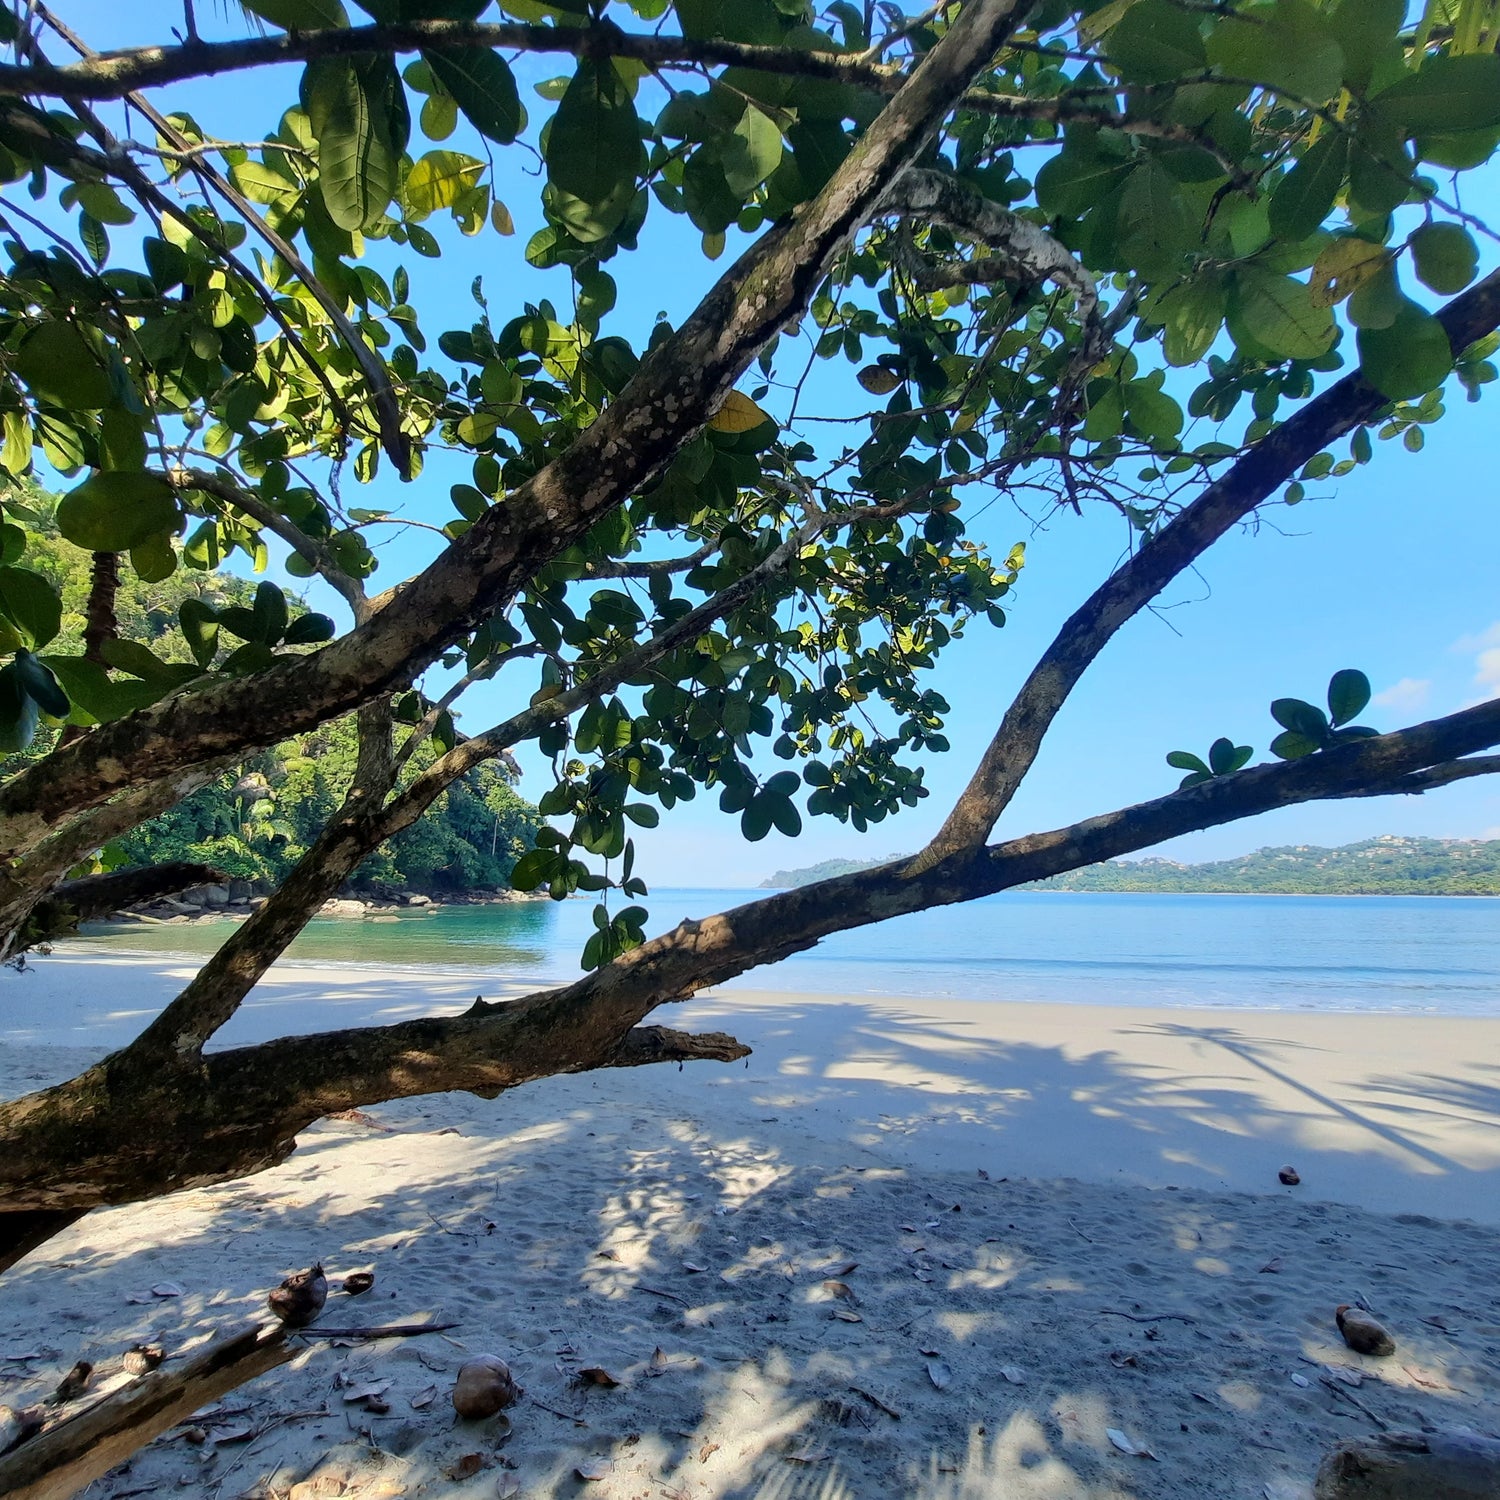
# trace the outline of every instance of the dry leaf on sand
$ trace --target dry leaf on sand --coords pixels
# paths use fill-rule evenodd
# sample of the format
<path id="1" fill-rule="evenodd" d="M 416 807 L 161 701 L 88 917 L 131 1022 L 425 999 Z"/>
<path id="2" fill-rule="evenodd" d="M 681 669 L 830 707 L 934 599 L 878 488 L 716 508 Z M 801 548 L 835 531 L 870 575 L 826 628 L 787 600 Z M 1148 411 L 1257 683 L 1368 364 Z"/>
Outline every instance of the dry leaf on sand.
<path id="1" fill-rule="evenodd" d="M 949 1365 L 941 1359 L 933 1359 L 928 1361 L 926 1368 L 931 1383 L 937 1390 L 946 1390 L 951 1383 L 954 1374 Z"/>
<path id="2" fill-rule="evenodd" d="M 584 1367 L 577 1372 L 576 1379 L 578 1383 L 588 1386 L 595 1386 L 612 1389 L 620 1386 L 620 1381 L 604 1367 Z"/>
<path id="3" fill-rule="evenodd" d="M 1106 1435 L 1113 1446 L 1126 1455 L 1156 1460 L 1156 1455 L 1148 1446 L 1135 1442 L 1121 1430 L 1116 1428 L 1106 1428 Z"/>
<path id="4" fill-rule="evenodd" d="M 613 1462 L 607 1458 L 590 1458 L 577 1464 L 574 1471 L 579 1479 L 586 1481 L 598 1481 L 608 1478 L 613 1471 Z"/>

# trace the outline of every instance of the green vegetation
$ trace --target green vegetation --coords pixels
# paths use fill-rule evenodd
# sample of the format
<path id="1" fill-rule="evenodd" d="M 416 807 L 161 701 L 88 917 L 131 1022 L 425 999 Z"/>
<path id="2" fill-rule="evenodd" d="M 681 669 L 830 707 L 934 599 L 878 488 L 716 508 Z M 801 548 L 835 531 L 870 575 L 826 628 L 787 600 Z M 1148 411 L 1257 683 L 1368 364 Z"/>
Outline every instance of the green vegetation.
<path id="1" fill-rule="evenodd" d="M 1059 875 L 1023 888 L 1079 892 L 1305 894 L 1500 895 L 1500 840 L 1451 840 L 1384 835 L 1334 849 L 1304 845 L 1266 848 L 1232 859 L 1190 865 L 1162 858 L 1111 861 Z M 885 861 L 830 860 L 802 869 L 779 871 L 762 884 L 765 889 L 794 887 L 872 867 Z"/>
<path id="2" fill-rule="evenodd" d="M 144 823 L 108 848 L 106 864 L 132 866 L 183 860 L 213 864 L 230 876 L 268 885 L 284 879 L 341 802 L 357 757 L 355 721 L 342 718 L 261 753 L 151 822 Z M 513 788 L 502 762 L 482 764 L 452 784 L 437 800 L 430 813 L 379 846 L 350 877 L 354 886 L 388 885 L 434 892 L 509 889 L 511 868 L 532 846 L 541 819 Z M 140 643 L 159 660 L 180 669 L 193 660 L 178 626 L 184 604 L 197 603 L 214 611 L 253 610 L 257 585 L 223 571 L 178 570 L 165 580 L 149 583 L 126 569 L 115 602 L 118 641 Z M 54 498 L 29 485 L 23 498 L 36 526 L 28 548 L 28 563 L 56 589 L 63 604 L 55 650 L 81 651 L 90 581 L 89 557 L 56 537 Z M 59 731 L 43 724 L 29 750 L 0 760 L 0 777 L 47 753 L 55 743 Z M 429 741 L 414 751 L 405 780 L 428 768 L 441 752 Z M 291 629 L 309 613 L 295 600 L 288 601 Z"/>

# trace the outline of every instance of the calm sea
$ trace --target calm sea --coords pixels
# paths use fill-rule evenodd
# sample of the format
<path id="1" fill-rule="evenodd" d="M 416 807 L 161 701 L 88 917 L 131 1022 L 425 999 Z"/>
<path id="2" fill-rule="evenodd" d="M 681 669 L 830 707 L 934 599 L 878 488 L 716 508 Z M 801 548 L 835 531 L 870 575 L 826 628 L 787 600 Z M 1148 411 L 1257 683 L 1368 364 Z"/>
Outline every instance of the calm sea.
<path id="1" fill-rule="evenodd" d="M 968 904 L 921 913 L 829 939 L 816 949 L 747 975 L 730 987 L 856 995 L 1102 1004 L 1500 1015 L 1500 899 L 1432 897 L 1319 897 L 1092 894 L 1009 892 Z M 384 922 L 317 919 L 288 954 L 302 962 L 472 971 L 477 977 L 554 983 L 578 976 L 578 956 L 591 929 L 590 901 L 440 909 Z M 206 956 L 232 929 L 220 923 L 166 928 L 95 929 L 79 947 Z M 650 896 L 651 932 L 755 899 L 748 890 L 663 890 Z"/>

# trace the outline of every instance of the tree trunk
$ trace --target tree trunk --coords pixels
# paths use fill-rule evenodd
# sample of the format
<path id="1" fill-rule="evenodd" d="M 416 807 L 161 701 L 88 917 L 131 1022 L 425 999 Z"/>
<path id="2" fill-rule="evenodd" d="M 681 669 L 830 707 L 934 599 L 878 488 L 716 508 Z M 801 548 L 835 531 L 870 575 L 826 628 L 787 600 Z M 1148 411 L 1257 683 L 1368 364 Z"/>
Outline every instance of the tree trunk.
<path id="1" fill-rule="evenodd" d="M 1500 1440 L 1462 1429 L 1446 1429 L 1432 1434 L 1392 1433 L 1341 1442 L 1320 1463 L 1314 1484 L 1314 1500 L 1500 1500 Z"/>
<path id="2" fill-rule="evenodd" d="M 0 1459 L 0 1492 L 10 1500 L 69 1500 L 149 1441 L 206 1404 L 286 1361 L 295 1353 L 282 1326 L 251 1325 L 222 1336 L 172 1369 L 162 1368 L 142 1376 L 53 1425 Z"/>

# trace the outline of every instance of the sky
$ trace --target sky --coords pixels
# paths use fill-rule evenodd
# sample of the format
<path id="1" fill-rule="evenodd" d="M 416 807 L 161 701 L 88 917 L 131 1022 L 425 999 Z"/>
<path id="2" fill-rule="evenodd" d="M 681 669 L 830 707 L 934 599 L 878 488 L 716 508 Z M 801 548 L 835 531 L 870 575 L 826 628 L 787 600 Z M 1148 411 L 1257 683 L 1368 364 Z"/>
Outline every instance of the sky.
<path id="1" fill-rule="evenodd" d="M 1376 697 L 1361 721 L 1392 730 L 1500 694 L 1500 386 L 1474 406 L 1450 380 L 1447 417 L 1427 429 L 1423 452 L 1377 442 L 1374 461 L 1342 479 L 1310 484 L 1304 504 L 1266 508 L 1255 525 L 1232 533 L 1108 645 L 1056 720 L 1033 771 L 996 831 L 1003 838 L 1057 826 L 1170 791 L 1179 777 L 1163 761 L 1171 749 L 1205 750 L 1219 734 L 1254 746 L 1261 761 L 1276 730 L 1267 705 L 1281 695 L 1319 701 L 1333 671 L 1355 666 L 1369 675 Z M 862 835 L 827 818 L 812 819 L 796 841 L 775 834 L 749 845 L 712 795 L 665 813 L 658 830 L 636 832 L 639 872 L 654 886 L 754 886 L 774 871 L 835 857 L 874 858 L 917 849 L 935 832 L 1031 665 L 1069 614 L 1126 554 L 1128 539 L 1117 515 L 1061 516 L 1040 530 L 1000 496 L 985 505 L 965 500 L 972 532 L 1002 555 L 1015 540 L 1027 542 L 1027 562 L 1002 630 L 976 623 L 926 680 L 952 703 L 949 753 L 927 758 L 928 800 Z M 1500 784 L 1479 778 L 1421 796 L 1304 804 L 1172 841 L 1150 852 L 1188 861 L 1228 857 L 1273 844 L 1341 844 L 1383 833 L 1500 839 Z M 567 297 L 566 272 L 536 273 L 522 258 L 527 239 L 541 224 L 537 158 L 517 149 L 497 152 L 497 190 L 512 211 L 518 234 L 461 240 L 451 224 L 434 225 L 446 253 L 439 262 L 403 256 L 430 345 L 439 331 L 474 321 L 469 284 L 479 274 L 496 312 L 524 299 Z M 607 267 L 619 282 L 618 332 L 640 339 L 661 312 L 679 323 L 720 270 L 703 259 L 691 227 L 653 207 L 639 253 L 621 255 Z M 219 139 L 254 139 L 271 130 L 296 93 L 296 68 L 178 85 L 152 95 L 159 108 L 189 110 Z M 134 6 L 90 0 L 57 0 L 55 10 L 97 49 L 166 40 L 168 5 Z M 412 517 L 449 518 L 448 484 L 467 478 L 467 462 L 439 454 L 411 486 L 384 477 L 348 503 L 404 507 Z M 379 586 L 407 575 L 434 555 L 431 535 L 406 531 L 380 546 Z M 820 365 L 811 394 L 824 412 L 860 410 L 850 365 Z M 466 696 L 462 726 L 475 731 L 506 715 L 511 699 L 495 684 Z M 1467 179 L 1464 202 L 1472 212 L 1500 224 L 1500 171 Z M 535 800 L 551 782 L 544 761 L 521 748 L 522 792 Z M 524 57 L 517 68 L 526 100 L 533 84 L 564 70 L 564 63 Z M 199 5 L 199 24 L 209 36 L 226 30 L 225 10 Z M 1494 241 L 1481 240 L 1481 275 L 1500 260 Z M 309 600 L 340 617 L 335 600 L 315 584 Z M 444 145 L 473 149 L 460 134 Z M 373 263 L 388 271 L 388 246 Z"/>

